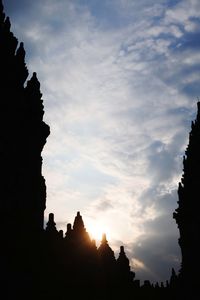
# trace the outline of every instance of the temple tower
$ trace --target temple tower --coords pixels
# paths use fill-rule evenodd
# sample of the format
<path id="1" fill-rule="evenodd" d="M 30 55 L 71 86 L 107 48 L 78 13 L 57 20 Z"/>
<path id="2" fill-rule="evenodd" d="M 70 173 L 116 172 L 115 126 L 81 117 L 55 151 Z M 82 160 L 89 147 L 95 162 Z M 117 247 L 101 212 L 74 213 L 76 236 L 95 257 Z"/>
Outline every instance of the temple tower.
<path id="1" fill-rule="evenodd" d="M 118 279 L 121 285 L 129 285 L 132 283 L 135 276 L 135 273 L 131 271 L 130 265 L 129 264 L 129 260 L 127 257 L 123 246 L 120 246 L 120 251 L 119 256 L 117 259 L 117 263 Z"/>
<path id="2" fill-rule="evenodd" d="M 84 224 L 82 217 L 80 214 L 80 212 L 77 212 L 77 214 L 74 220 L 73 227 L 73 236 L 74 242 L 79 244 L 81 246 L 87 246 L 92 243 L 91 242 L 89 235 L 86 230 Z"/>
<path id="3" fill-rule="evenodd" d="M 179 201 L 178 202 L 178 207 L 175 212 L 174 216 L 180 232 L 179 244 L 182 252 L 182 263 L 180 273 L 180 278 L 183 282 L 184 286 L 188 286 L 189 288 L 193 288 L 198 285 L 199 270 L 200 262 L 199 264 L 200 242 L 200 220 L 199 216 L 200 210 L 200 101 L 196 104 L 198 108 L 197 115 L 195 122 L 192 122 L 191 129 L 189 136 L 189 143 L 183 159 L 183 174 L 178 190 Z"/>
<path id="4" fill-rule="evenodd" d="M 103 234 L 102 237 L 101 243 L 98 249 L 98 254 L 100 266 L 102 274 L 101 276 L 102 278 L 102 285 L 103 285 L 108 288 L 112 287 L 116 285 L 117 275 L 117 269 L 116 260 L 114 254 L 114 252 L 109 245 L 106 236 L 106 234 Z"/>
<path id="5" fill-rule="evenodd" d="M 42 95 L 40 91 L 40 85 L 35 72 L 30 80 L 26 83 L 28 72 L 25 62 L 25 52 L 23 42 L 18 45 L 18 41 L 10 30 L 11 25 L 9 18 L 5 18 L 2 2 L 0 1 L 0 92 L 1 98 L 0 129 L 0 161 L 1 175 L 0 182 L 1 198 L 0 203 L 1 219 L 1 228 L 5 234 L 12 233 L 14 229 L 16 234 L 18 232 L 28 231 L 31 233 L 41 231 L 43 227 L 44 212 L 46 199 L 46 190 L 45 181 L 41 173 L 42 163 L 41 153 L 50 132 L 49 127 L 43 120 L 43 106 Z"/>

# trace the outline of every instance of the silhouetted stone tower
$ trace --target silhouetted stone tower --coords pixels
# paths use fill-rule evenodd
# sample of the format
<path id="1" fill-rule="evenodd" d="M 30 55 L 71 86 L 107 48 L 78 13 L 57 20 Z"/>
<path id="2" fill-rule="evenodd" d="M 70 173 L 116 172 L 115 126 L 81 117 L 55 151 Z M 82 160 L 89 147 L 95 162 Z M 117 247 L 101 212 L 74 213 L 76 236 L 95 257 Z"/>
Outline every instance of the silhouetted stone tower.
<path id="1" fill-rule="evenodd" d="M 131 284 L 135 276 L 135 273 L 130 271 L 132 270 L 131 269 L 129 264 L 129 260 L 126 255 L 123 246 L 120 246 L 120 251 L 119 256 L 117 260 L 117 267 L 119 276 L 119 280 L 120 284 L 124 284 L 127 285 Z"/>
<path id="2" fill-rule="evenodd" d="M 49 126 L 43 122 L 43 114 L 44 114 L 39 82 L 35 73 L 27 83 L 26 87 L 23 87 L 28 76 L 28 71 L 25 62 L 25 51 L 22 42 L 18 47 L 18 41 L 10 30 L 11 25 L 8 16 L 6 19 L 3 10 L 2 2 L 0 0 L 0 92 L 1 96 L 0 131 L 0 166 L 1 178 L 0 182 L 1 198 L 0 202 L 1 220 L 1 224 L 0 228 L 4 230 L 5 234 L 11 234 L 13 230 L 21 233 L 26 230 L 31 234 L 42 230 L 46 197 L 46 190 L 45 181 L 41 173 L 42 161 L 41 153 L 44 145 L 49 134 Z"/>
<path id="3" fill-rule="evenodd" d="M 116 260 L 114 254 L 114 252 L 109 245 L 106 236 L 106 234 L 103 234 L 102 238 L 101 243 L 98 249 L 98 254 L 100 263 L 102 270 L 103 275 L 102 278 L 104 278 L 106 283 L 106 281 L 109 282 L 109 286 L 115 285 L 116 284 L 115 281 L 117 277 L 117 267 Z"/>
<path id="4" fill-rule="evenodd" d="M 90 237 L 89 236 L 85 228 L 83 220 L 81 214 L 80 216 L 80 212 L 77 212 L 77 214 L 74 220 L 73 227 L 73 239 L 74 243 L 78 243 L 76 244 L 80 246 L 79 247 L 87 245 L 91 243 Z"/>
<path id="5" fill-rule="evenodd" d="M 46 229 L 46 233 L 49 234 L 49 235 L 54 237 L 57 236 L 58 232 L 56 228 L 56 223 L 54 221 L 54 214 L 52 213 L 49 214 L 49 219 L 47 223 Z"/>
<path id="6" fill-rule="evenodd" d="M 182 256 L 182 263 L 180 273 L 180 278 L 183 282 L 184 286 L 188 285 L 188 287 L 194 287 L 199 284 L 197 281 L 199 277 L 199 270 L 200 262 L 199 264 L 200 242 L 200 173 L 200 102 L 197 103 L 198 108 L 197 115 L 195 122 L 192 122 L 190 135 L 189 136 L 189 143 L 183 159 L 183 175 L 180 184 L 179 182 L 178 194 L 179 198 L 178 205 L 179 205 L 174 214 L 174 217 L 177 223 L 180 233 L 179 244 L 181 248 Z"/>

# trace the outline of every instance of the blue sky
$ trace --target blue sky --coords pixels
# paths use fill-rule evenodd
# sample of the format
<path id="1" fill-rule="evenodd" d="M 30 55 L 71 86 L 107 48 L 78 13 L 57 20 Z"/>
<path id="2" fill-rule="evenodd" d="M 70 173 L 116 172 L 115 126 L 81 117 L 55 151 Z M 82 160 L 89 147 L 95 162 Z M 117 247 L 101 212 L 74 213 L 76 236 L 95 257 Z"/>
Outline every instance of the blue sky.
<path id="1" fill-rule="evenodd" d="M 5 12 L 11 17 L 12 29 L 19 40 L 25 43 L 27 65 L 30 72 L 36 71 L 41 84 L 45 109 L 45 121 L 51 126 L 51 134 L 43 152 L 43 173 L 46 179 L 48 193 L 46 215 L 50 212 L 54 212 L 58 227 L 65 230 L 66 223 L 72 222 L 77 211 L 81 211 L 88 230 L 96 239 L 102 232 L 106 232 L 111 245 L 118 255 L 119 245 L 124 245 L 137 278 L 164 281 L 169 278 L 172 266 L 178 271 L 180 262 L 180 253 L 177 241 L 178 231 L 172 216 L 174 210 L 177 206 L 177 187 L 182 171 L 182 157 L 187 143 L 191 120 L 195 118 L 197 98 L 200 94 L 199 76 L 200 72 L 200 1 L 196 0 L 171 1 L 167 0 L 101 0 L 66 0 L 20 1 L 4 0 Z"/>

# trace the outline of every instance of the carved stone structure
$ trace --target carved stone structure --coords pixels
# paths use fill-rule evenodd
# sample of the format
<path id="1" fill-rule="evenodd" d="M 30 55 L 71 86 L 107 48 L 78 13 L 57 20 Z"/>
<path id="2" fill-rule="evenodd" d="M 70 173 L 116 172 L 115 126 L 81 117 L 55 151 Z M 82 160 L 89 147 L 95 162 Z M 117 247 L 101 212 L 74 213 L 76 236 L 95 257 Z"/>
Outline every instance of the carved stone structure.
<path id="1" fill-rule="evenodd" d="M 180 233 L 179 243 L 182 254 L 182 263 L 180 273 L 180 279 L 182 282 L 182 286 L 186 287 L 189 289 L 198 289 L 199 283 L 199 270 L 200 265 L 198 257 L 200 252 L 200 219 L 199 215 L 200 211 L 200 197 L 199 199 L 200 191 L 200 102 L 197 103 L 198 108 L 197 115 L 195 122 L 192 122 L 191 131 L 189 135 L 189 143 L 183 159 L 183 175 L 178 190 L 179 201 L 178 202 L 178 207 L 174 213 L 174 217 L 177 223 Z"/>
<path id="2" fill-rule="evenodd" d="M 46 196 L 46 190 L 45 181 L 41 173 L 42 161 L 41 153 L 44 145 L 49 134 L 49 126 L 43 122 L 43 114 L 44 114 L 39 82 L 35 73 L 25 86 L 25 82 L 28 76 L 28 71 L 25 62 L 25 52 L 22 42 L 18 47 L 18 41 L 10 30 L 10 22 L 9 18 L 4 16 L 2 3 L 0 1 L 0 58 L 1 88 L 1 109 L 0 126 L 1 130 L 0 134 L 1 150 L 0 160 L 1 172 L 1 179 L 0 183 L 1 197 L 0 203 L 1 211 L 1 229 L 6 230 L 10 233 L 14 230 L 21 232 L 27 230 L 32 233 L 43 230 L 43 225 Z"/>
<path id="3" fill-rule="evenodd" d="M 11 25 L 8 16 L 6 19 L 3 9 L 2 3 L 0 0 L 0 97 L 1 101 L 0 118 L 0 168 L 1 172 L 0 185 L 0 211 L 1 215 L 0 220 L 1 246 L 0 252 L 1 258 L 2 287 L 5 289 L 5 299 L 17 299 L 17 295 L 22 294 L 22 287 L 25 294 L 26 288 L 30 292 L 34 287 L 34 279 L 39 272 L 36 268 L 40 261 L 41 245 L 39 241 L 43 231 L 44 214 L 46 199 L 46 190 L 45 181 L 41 173 L 42 161 L 41 153 L 50 132 L 49 127 L 43 121 L 43 116 L 44 112 L 40 89 L 40 85 L 35 72 L 30 80 L 26 83 L 28 72 L 25 62 L 25 51 L 22 42 L 18 46 L 18 41 L 10 30 Z M 3 295 L 3 288 L 1 292 Z"/>

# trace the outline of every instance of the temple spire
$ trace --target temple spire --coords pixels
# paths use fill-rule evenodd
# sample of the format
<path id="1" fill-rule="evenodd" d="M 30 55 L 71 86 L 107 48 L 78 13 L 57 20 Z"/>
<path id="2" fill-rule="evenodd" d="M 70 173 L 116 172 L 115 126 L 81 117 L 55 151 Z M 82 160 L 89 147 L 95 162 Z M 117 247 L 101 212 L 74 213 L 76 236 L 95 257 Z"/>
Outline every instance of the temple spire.
<path id="1" fill-rule="evenodd" d="M 81 231 L 85 229 L 83 220 L 81 214 L 80 216 L 80 212 L 78 211 L 73 224 L 73 230 L 76 231 Z"/>
<path id="2" fill-rule="evenodd" d="M 78 211 L 76 216 L 74 220 L 72 234 L 74 242 L 80 245 L 84 246 L 88 244 L 88 243 L 91 244 L 91 241 L 89 235 L 86 230 L 82 217 L 79 211 Z"/>
<path id="3" fill-rule="evenodd" d="M 46 228 L 46 232 L 50 235 L 52 236 L 57 235 L 58 232 L 56 228 L 56 224 L 54 220 L 54 215 L 55 214 L 51 213 L 50 212 L 49 217 Z"/>
<path id="4" fill-rule="evenodd" d="M 104 232 L 102 236 L 101 244 L 105 244 L 103 245 L 108 244 L 107 237 L 106 239 L 106 234 Z"/>
<path id="5" fill-rule="evenodd" d="M 43 120 L 44 112 L 40 89 L 40 85 L 35 72 L 25 88 L 24 86 L 28 76 L 28 72 L 25 60 L 25 52 L 23 43 L 18 44 L 17 39 L 10 30 L 11 26 L 9 18 L 4 16 L 2 2 L 0 2 L 0 50 L 1 106 L 0 126 L 1 128 L 0 138 L 1 148 L 1 154 L 0 161 L 2 178 L 0 184 L 1 196 L 0 205 L 3 216 L 0 221 L 4 224 L 1 228 L 5 228 L 9 231 L 14 228 L 21 232 L 29 230 L 32 234 L 43 230 L 44 213 L 46 201 L 46 188 L 45 181 L 42 175 L 42 159 L 41 154 L 47 138 L 50 132 L 49 127 Z"/>
<path id="6" fill-rule="evenodd" d="M 101 244 L 100 245 L 98 249 L 99 256 L 100 256 L 103 261 L 110 261 L 111 263 L 116 261 L 115 259 L 114 252 L 109 245 L 106 237 L 106 236 L 105 232 L 102 236 Z"/>
<path id="7" fill-rule="evenodd" d="M 196 120 L 191 125 L 191 130 L 189 136 L 189 142 L 183 158 L 183 173 L 181 183 L 179 183 L 178 194 L 179 198 L 178 207 L 175 212 L 174 216 L 180 232 L 179 244 L 181 249 L 182 257 L 182 261 L 180 273 L 180 278 L 183 282 L 184 286 L 188 285 L 193 288 L 198 285 L 194 278 L 198 278 L 199 266 L 200 240 L 200 224 L 199 220 L 200 204 L 199 198 L 200 196 L 200 190 L 199 186 L 200 182 L 200 104 L 198 101 L 197 106 L 197 113 Z M 194 267 L 198 263 L 198 267 Z"/>
<path id="8" fill-rule="evenodd" d="M 120 251 L 119 256 L 117 260 L 117 266 L 119 279 L 119 283 L 123 285 L 128 285 L 132 283 L 134 276 L 135 278 L 135 273 L 131 271 L 129 263 L 129 260 L 126 255 L 124 250 L 124 246 L 120 246 Z"/>

